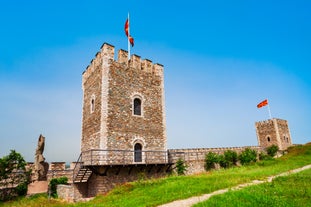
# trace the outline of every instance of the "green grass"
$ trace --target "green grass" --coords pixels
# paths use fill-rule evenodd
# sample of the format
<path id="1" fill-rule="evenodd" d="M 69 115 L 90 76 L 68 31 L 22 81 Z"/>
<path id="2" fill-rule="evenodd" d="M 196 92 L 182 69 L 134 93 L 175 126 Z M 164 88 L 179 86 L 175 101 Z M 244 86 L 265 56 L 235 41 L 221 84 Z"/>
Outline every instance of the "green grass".
<path id="1" fill-rule="evenodd" d="M 285 206 L 291 207 L 295 206 L 300 207 L 307 206 L 311 206 L 311 169 L 292 175 L 283 177 L 279 177 L 274 180 L 270 183 L 266 183 L 254 186 L 248 187 L 238 191 L 230 191 L 224 194 L 211 197 L 211 199 L 193 206 L 197 207 L 207 207 L 211 206 L 215 207 L 219 206 L 234 207 L 238 206 L 242 207 L 255 206 Z"/>
<path id="2" fill-rule="evenodd" d="M 274 175 L 293 169 L 298 168 L 311 163 L 311 143 L 303 146 L 297 146 L 290 149 L 288 154 L 274 160 L 268 160 L 248 166 L 237 167 L 224 170 L 214 171 L 203 173 L 199 175 L 185 176 L 171 176 L 163 179 L 151 180 L 129 183 L 116 188 L 106 195 L 99 195 L 93 200 L 84 203 L 66 204 L 69 206 L 107 206 L 111 207 L 124 206 L 133 206 L 137 207 L 142 206 L 155 206 L 177 200 L 212 192 L 221 189 L 235 186 L 239 184 L 249 182 L 253 180 L 264 179 L 269 176 Z M 27 204 L 28 202 L 27 198 L 23 199 L 23 201 L 18 203 L 4 203 L 8 206 L 55 206 L 66 205 L 57 200 L 49 200 L 43 197 L 40 201 L 42 205 L 37 205 Z"/>
<path id="3" fill-rule="evenodd" d="M 0 200 L 0 206 L 17 207 L 39 207 L 48 206 L 52 207 L 57 206 L 64 206 L 65 203 L 63 201 L 56 199 L 48 199 L 48 196 L 45 194 L 37 194 L 32 196 L 26 197 L 19 197 L 13 201 L 8 201 L 3 203 L 2 204 Z"/>

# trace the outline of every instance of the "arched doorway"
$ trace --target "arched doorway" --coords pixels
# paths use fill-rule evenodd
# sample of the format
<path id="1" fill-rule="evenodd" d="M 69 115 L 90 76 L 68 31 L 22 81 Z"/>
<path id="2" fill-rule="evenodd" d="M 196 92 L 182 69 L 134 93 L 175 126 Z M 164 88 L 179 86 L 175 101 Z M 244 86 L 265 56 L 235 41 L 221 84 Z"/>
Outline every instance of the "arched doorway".
<path id="1" fill-rule="evenodd" d="M 142 145 L 138 143 L 137 142 L 134 146 L 134 162 L 142 162 Z"/>

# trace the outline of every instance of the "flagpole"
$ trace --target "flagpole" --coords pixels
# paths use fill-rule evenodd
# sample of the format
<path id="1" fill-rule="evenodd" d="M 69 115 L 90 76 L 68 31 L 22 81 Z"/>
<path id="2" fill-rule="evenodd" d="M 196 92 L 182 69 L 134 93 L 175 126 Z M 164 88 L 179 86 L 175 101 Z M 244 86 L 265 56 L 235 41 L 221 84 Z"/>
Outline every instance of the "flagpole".
<path id="1" fill-rule="evenodd" d="M 266 106 L 268 106 L 268 110 L 270 119 L 272 119 L 270 108 L 269 104 Z"/>
<path id="2" fill-rule="evenodd" d="M 130 38 L 129 37 L 131 37 L 130 34 L 130 18 L 129 13 L 128 11 L 128 39 L 127 37 L 128 41 L 128 60 L 130 60 Z"/>

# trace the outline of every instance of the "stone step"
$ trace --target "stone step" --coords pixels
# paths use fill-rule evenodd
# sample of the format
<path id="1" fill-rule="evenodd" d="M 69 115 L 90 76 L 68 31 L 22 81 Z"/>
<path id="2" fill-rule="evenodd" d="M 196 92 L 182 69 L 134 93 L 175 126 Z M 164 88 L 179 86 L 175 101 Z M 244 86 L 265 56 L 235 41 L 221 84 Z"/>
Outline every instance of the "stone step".
<path id="1" fill-rule="evenodd" d="M 92 171 L 90 169 L 82 167 L 82 168 L 79 169 L 78 173 L 75 177 L 73 181 L 75 183 L 83 182 L 87 182 L 92 173 Z"/>

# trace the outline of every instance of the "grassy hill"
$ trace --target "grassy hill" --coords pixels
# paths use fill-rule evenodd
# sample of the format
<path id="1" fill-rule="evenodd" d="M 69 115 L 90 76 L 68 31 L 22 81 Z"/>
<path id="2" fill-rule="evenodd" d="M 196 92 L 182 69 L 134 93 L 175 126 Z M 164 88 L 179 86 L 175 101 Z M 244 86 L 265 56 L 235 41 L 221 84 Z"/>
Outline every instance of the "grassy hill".
<path id="1" fill-rule="evenodd" d="M 209 193 L 221 189 L 235 186 L 239 184 L 249 182 L 253 180 L 259 180 L 267 178 L 269 176 L 279 174 L 286 171 L 301 167 L 305 165 L 311 164 L 311 143 L 308 144 L 289 148 L 288 154 L 276 159 L 259 162 L 252 165 L 232 168 L 224 170 L 213 171 L 191 176 L 171 176 L 166 178 L 154 180 L 143 180 L 123 185 L 116 188 L 106 195 L 100 195 L 88 202 L 82 203 L 69 204 L 61 201 L 52 199 L 48 200 L 46 196 L 37 196 L 34 198 L 22 198 L 16 201 L 0 204 L 0 206 L 86 206 L 131 206 L 135 207 L 142 206 L 155 206 L 176 200 Z M 298 192 L 299 189 L 293 186 L 292 189 Z M 308 173 L 303 175 L 308 177 Z M 289 179 L 288 182 L 294 182 Z M 210 204 L 201 204 L 204 206 Z M 307 196 L 310 194 L 304 194 Z"/>
<path id="2" fill-rule="evenodd" d="M 300 207 L 307 207 L 311 206 L 311 185 L 310 181 L 311 177 L 311 169 L 309 169 L 299 173 L 283 177 L 278 177 L 270 183 L 266 183 L 245 188 L 241 190 L 237 191 L 230 191 L 224 194 L 211 197 L 210 199 L 204 202 L 194 205 L 194 207 L 220 207 L 224 206 L 229 207 L 235 207 L 237 206 L 242 207 L 265 206 L 274 206 L 291 207 L 295 206 Z"/>

